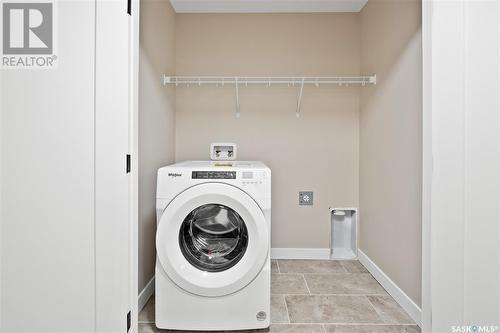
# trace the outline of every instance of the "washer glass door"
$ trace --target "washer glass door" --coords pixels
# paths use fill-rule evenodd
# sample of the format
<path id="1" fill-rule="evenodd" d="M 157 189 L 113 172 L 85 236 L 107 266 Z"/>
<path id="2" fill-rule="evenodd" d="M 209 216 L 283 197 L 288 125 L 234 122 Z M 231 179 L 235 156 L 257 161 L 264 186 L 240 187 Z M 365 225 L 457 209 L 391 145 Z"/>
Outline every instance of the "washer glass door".
<path id="1" fill-rule="evenodd" d="M 220 272 L 228 269 L 235 265 L 243 257 L 248 245 L 248 232 L 243 218 L 233 209 L 224 205 L 218 204 L 206 204 L 192 210 L 184 220 L 180 228 L 179 237 L 179 242 L 182 253 L 188 262 L 197 268 L 203 271 L 214 272 Z"/>
<path id="2" fill-rule="evenodd" d="M 257 276 L 267 261 L 270 247 L 270 227 L 264 213 L 254 199 L 245 192 L 232 185 L 220 183 L 203 183 L 188 188 L 172 199 L 163 211 L 157 227 L 156 244 L 159 274 L 165 273 L 170 280 L 185 291 L 202 296 L 221 296 L 233 293 L 245 287 Z"/>

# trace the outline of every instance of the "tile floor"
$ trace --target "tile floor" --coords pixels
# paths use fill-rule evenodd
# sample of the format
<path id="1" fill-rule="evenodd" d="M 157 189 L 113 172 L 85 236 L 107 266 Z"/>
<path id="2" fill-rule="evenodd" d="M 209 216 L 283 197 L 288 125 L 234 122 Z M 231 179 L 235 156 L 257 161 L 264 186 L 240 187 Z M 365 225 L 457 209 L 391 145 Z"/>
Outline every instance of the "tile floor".
<path id="1" fill-rule="evenodd" d="M 301 333 L 416 333 L 421 331 L 403 310 L 358 261 L 280 260 L 272 260 L 271 303 L 271 328 L 264 330 L 255 330 L 250 332 Z M 181 332 L 160 330 L 154 326 L 154 298 L 151 298 L 139 316 L 139 332 Z"/>

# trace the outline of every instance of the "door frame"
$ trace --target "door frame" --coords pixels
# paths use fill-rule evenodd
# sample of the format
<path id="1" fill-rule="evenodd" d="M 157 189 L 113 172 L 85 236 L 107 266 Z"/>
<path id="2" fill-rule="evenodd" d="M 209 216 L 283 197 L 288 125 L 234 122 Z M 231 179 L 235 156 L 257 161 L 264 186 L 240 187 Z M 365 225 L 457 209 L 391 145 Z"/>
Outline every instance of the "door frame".
<path id="1" fill-rule="evenodd" d="M 432 97 L 432 64 L 431 60 L 432 36 L 432 1 L 428 0 L 422 0 L 422 7 L 422 89 L 422 151 L 422 272 L 421 293 L 422 297 L 421 312 L 421 326 L 422 332 L 431 332 L 431 312 L 430 261 L 431 255 L 430 251 L 431 235 L 431 196 L 432 174 L 432 111 L 431 107 Z"/>
<path id="2" fill-rule="evenodd" d="M 129 34 L 130 38 L 129 47 L 130 58 L 129 103 L 129 122 L 130 130 L 129 143 L 131 158 L 131 170 L 129 199 L 130 201 L 129 240 L 130 244 L 129 249 L 129 295 L 131 311 L 131 327 L 129 332 L 134 333 L 138 333 L 138 291 L 139 285 L 138 281 L 139 265 L 138 256 L 139 248 L 138 244 L 139 232 L 139 224 L 138 220 L 139 210 L 138 199 L 139 189 L 138 170 L 139 166 L 138 159 L 139 154 L 138 150 L 139 144 L 139 73 L 140 25 L 140 0 L 129 0 L 131 5 L 131 18 L 129 28 Z"/>
<path id="3" fill-rule="evenodd" d="M 422 25 L 423 97 L 423 106 L 422 115 L 423 119 L 422 152 L 423 156 L 422 167 L 422 307 L 422 332 L 432 332 L 432 273 L 431 269 L 432 257 L 432 234 L 431 211 L 433 200 L 431 193 L 433 181 L 433 165 L 432 108 L 432 30 L 433 0 L 422 0 Z M 131 40 L 131 48 L 133 73 L 130 98 L 132 107 L 130 111 L 132 135 L 131 139 L 132 151 L 132 190 L 130 194 L 132 204 L 130 225 L 131 231 L 131 244 L 129 257 L 131 264 L 131 294 L 133 307 L 132 314 L 132 327 L 137 330 L 137 299 L 138 284 L 137 280 L 138 272 L 138 156 L 138 90 L 139 26 L 139 0 L 132 0 L 133 7 L 136 9 L 132 11 Z"/>

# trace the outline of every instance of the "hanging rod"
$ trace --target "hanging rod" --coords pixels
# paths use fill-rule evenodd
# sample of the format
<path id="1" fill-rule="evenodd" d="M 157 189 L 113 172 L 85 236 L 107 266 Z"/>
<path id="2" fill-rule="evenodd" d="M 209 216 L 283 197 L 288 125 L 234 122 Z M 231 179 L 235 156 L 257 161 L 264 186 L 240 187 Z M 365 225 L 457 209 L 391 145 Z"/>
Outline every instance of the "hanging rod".
<path id="1" fill-rule="evenodd" d="M 255 77 L 233 76 L 175 76 L 163 75 L 163 84 L 188 85 L 219 85 L 223 86 L 226 84 L 234 86 L 253 84 L 263 84 L 268 86 L 275 85 L 281 85 L 285 84 L 295 86 L 295 85 L 312 84 L 318 86 L 321 84 L 336 84 L 341 86 L 344 85 L 363 85 L 376 84 L 376 75 L 367 76 L 337 77 Z"/>
<path id="2" fill-rule="evenodd" d="M 200 86 L 205 85 L 214 85 L 219 86 L 230 85 L 235 87 L 235 115 L 238 119 L 240 115 L 239 86 L 252 84 L 256 85 L 263 84 L 269 87 L 272 85 L 284 85 L 293 86 L 297 85 L 299 88 L 297 99 L 296 112 L 296 117 L 299 119 L 304 85 L 311 84 L 318 86 L 322 84 L 336 84 L 340 86 L 359 85 L 376 84 L 377 79 L 376 75 L 366 76 L 344 77 L 253 77 L 231 76 L 173 76 L 163 75 L 163 86 L 170 84 L 191 86 L 190 85 Z"/>

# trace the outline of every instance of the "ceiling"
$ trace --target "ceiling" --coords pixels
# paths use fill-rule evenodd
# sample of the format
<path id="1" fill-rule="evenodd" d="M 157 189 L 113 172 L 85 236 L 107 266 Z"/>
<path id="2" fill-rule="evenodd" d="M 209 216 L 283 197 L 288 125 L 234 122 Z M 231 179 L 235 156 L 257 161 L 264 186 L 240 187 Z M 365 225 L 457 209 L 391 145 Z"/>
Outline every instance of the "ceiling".
<path id="1" fill-rule="evenodd" d="M 359 12 L 367 2 L 369 0 L 170 0 L 172 5 L 177 13 L 285 13 L 344 12 Z"/>

